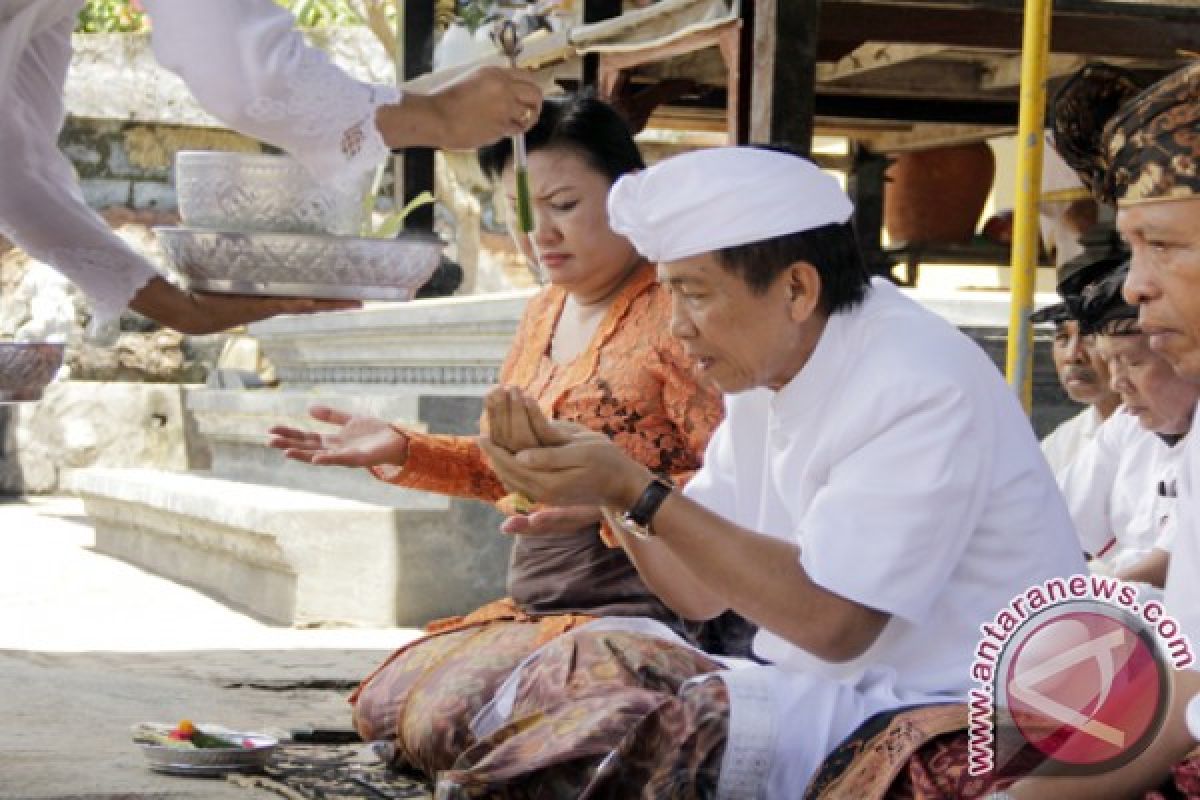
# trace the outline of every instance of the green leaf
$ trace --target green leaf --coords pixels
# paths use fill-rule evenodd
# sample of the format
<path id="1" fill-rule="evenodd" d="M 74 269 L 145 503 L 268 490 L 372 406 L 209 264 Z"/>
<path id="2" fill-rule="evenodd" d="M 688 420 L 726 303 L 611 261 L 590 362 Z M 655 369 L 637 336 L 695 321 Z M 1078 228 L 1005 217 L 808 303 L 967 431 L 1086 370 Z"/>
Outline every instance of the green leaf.
<path id="1" fill-rule="evenodd" d="M 370 234 L 371 238 L 395 238 L 402 228 L 406 217 L 416 209 L 435 202 L 434 196 L 428 191 L 423 191 L 409 202 L 402 210 L 388 214 Z"/>

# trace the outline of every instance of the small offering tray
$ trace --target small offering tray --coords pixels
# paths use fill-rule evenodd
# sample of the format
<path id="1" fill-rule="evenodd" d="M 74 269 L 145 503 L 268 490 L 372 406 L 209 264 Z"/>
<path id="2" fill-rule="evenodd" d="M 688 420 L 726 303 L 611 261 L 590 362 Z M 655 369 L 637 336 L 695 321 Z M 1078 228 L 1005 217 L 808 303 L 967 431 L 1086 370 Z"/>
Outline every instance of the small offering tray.
<path id="1" fill-rule="evenodd" d="M 147 766 L 154 771 L 171 775 L 213 777 L 235 772 L 259 772 L 267 763 L 279 744 L 278 739 L 259 733 L 235 731 L 218 725 L 202 724 L 193 727 L 201 735 L 223 739 L 237 744 L 231 747 L 209 746 L 200 747 L 173 738 L 173 726 L 162 723 L 142 723 L 134 727 L 133 736 L 147 760 Z"/>

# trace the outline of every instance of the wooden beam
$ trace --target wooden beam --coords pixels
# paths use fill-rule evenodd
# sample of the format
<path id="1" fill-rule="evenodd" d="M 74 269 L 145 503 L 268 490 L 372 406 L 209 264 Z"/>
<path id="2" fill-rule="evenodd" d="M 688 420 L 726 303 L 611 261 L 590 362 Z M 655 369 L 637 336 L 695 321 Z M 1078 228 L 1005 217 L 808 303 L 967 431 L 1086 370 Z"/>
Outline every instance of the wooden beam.
<path id="1" fill-rule="evenodd" d="M 888 42 L 867 42 L 839 60 L 835 63 L 822 63 L 818 65 L 817 76 L 819 82 L 835 82 L 874 71 L 888 68 L 912 61 L 930 57 L 946 50 L 946 46 L 934 45 L 913 45 L 895 44 Z"/>
<path id="2" fill-rule="evenodd" d="M 785 145 L 805 154 L 811 151 L 816 75 L 817 24 L 822 0 L 757 0 L 754 4 L 754 68 L 752 86 L 750 137 L 752 141 Z"/>
<path id="3" fill-rule="evenodd" d="M 1020 55 L 1007 55 L 992 59 L 986 66 L 982 85 L 984 89 L 999 90 L 1016 89 L 1020 84 Z M 1047 63 L 1047 78 L 1069 74 L 1084 66 L 1088 60 L 1085 56 L 1057 54 L 1051 54 Z"/>
<path id="4" fill-rule="evenodd" d="M 887 41 L 902 44 L 946 45 L 1021 50 L 1022 8 L 1019 3 L 1000 0 L 953 5 L 932 1 L 920 5 L 891 3 L 879 0 L 824 0 L 820 7 L 821 46 L 817 54 L 822 61 L 836 61 L 868 41 Z M 1057 3 L 1052 27 L 1051 52 L 1091 56 L 1159 59 L 1175 57 L 1181 51 L 1200 51 L 1200 31 L 1194 8 L 1154 6 L 1164 12 L 1155 16 L 1144 13 L 1146 7 L 1133 3 L 1071 2 L 1068 12 Z"/>
<path id="5" fill-rule="evenodd" d="M 913 126 L 910 130 L 898 131 L 860 131 L 857 135 L 860 140 L 876 151 L 890 154 L 938 147 L 973 143 L 1013 133 L 1016 126 L 1004 127 L 965 125 L 947 125 L 929 124 Z"/>
<path id="6" fill-rule="evenodd" d="M 1017 98 L 1005 98 L 992 101 L 984 100 L 965 100 L 930 97 L 917 98 L 903 97 L 841 95 L 823 92 L 815 98 L 816 116 L 844 119 L 886 120 L 935 123 L 1013 126 L 1017 121 Z"/>
<path id="7" fill-rule="evenodd" d="M 932 60 L 905 62 L 886 69 L 880 69 L 839 80 L 821 82 L 818 86 L 818 93 L 833 93 L 841 95 L 862 95 L 994 100 L 996 95 L 981 88 L 984 71 L 982 64 L 976 61 L 948 61 Z"/>

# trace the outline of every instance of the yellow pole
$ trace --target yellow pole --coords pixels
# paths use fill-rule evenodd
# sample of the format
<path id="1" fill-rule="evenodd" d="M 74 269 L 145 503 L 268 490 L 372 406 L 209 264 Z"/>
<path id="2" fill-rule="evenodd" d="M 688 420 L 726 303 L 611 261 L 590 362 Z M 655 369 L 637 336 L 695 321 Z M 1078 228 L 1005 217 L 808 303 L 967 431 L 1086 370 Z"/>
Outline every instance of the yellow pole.
<path id="1" fill-rule="evenodd" d="M 1018 136 L 1018 154 L 1012 251 L 1010 324 L 1007 346 L 1007 375 L 1009 384 L 1016 390 L 1027 413 L 1032 411 L 1032 328 L 1029 319 L 1032 308 L 1036 277 L 1039 235 L 1038 216 L 1043 150 L 1043 123 L 1046 101 L 1046 76 L 1052 15 L 1052 0 L 1026 0 L 1025 5 L 1021 65 L 1021 81 Z"/>

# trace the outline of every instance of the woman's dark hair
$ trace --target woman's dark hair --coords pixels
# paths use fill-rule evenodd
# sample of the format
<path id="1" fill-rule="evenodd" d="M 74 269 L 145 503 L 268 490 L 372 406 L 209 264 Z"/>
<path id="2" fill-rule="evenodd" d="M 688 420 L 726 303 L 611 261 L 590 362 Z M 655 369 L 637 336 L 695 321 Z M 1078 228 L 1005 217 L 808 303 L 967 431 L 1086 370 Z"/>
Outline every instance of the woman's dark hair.
<path id="1" fill-rule="evenodd" d="M 584 157 L 591 167 L 613 182 L 624 174 L 646 167 L 627 123 L 612 106 L 598 99 L 591 90 L 579 92 L 545 98 L 537 123 L 525 134 L 527 152 L 557 148 L 572 150 Z M 479 150 L 477 156 L 482 170 L 491 179 L 496 180 L 513 158 L 512 142 L 506 138 Z"/>
<path id="2" fill-rule="evenodd" d="M 802 260 L 813 265 L 821 280 L 820 310 L 829 315 L 854 308 L 863 301 L 870 283 L 870 277 L 860 250 L 852 221 L 829 224 L 813 229 L 719 250 L 716 254 L 717 261 L 726 269 L 740 276 L 754 292 L 762 294 L 786 268 Z M 753 145 L 758 148 L 803 157 L 789 148 L 772 145 Z M 798 197 L 796 202 L 804 202 L 804 197 Z"/>

